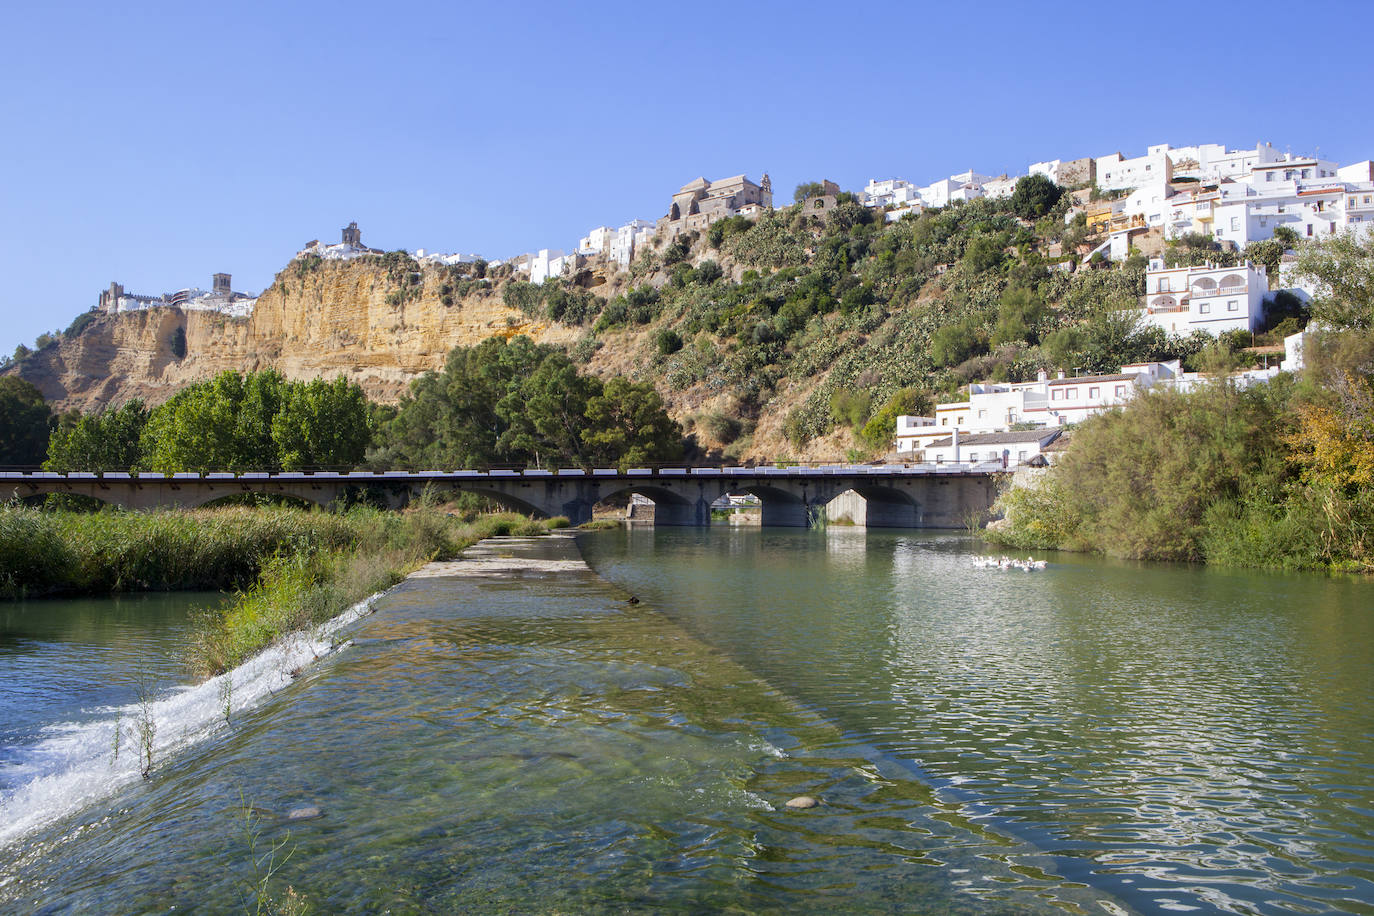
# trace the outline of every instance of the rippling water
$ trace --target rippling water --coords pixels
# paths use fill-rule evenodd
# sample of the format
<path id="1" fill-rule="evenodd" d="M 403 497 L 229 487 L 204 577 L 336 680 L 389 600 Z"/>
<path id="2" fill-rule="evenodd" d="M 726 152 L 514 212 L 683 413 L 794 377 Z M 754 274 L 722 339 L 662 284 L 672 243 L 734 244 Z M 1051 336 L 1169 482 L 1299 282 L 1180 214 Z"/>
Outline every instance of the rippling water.
<path id="1" fill-rule="evenodd" d="M 606 580 L 567 568 L 576 551 L 568 539 L 487 541 L 483 554 L 557 560 L 549 567 L 407 581 L 349 630 L 354 641 L 279 689 L 159 762 L 153 773 L 0 850 L 0 909 L 50 911 L 238 911 L 265 895 L 299 894 L 318 912 L 617 912 L 639 910 L 778 912 L 1374 912 L 1374 729 L 1370 584 L 1317 578 L 1243 574 L 1057 557 L 1043 574 L 973 569 L 970 540 L 914 533 L 718 530 L 606 532 L 581 538 L 587 557 Z M 22 760 L 33 740 L 33 724 L 6 733 L 7 754 Z M 0 658 L 0 691 L 25 664 L 22 651 Z M 99 715 L 75 686 L 67 718 Z M 821 807 L 793 812 L 781 803 L 802 793 L 823 799 Z"/>
<path id="2" fill-rule="evenodd" d="M 607 535 L 587 542 L 591 562 L 608 578 L 667 603 L 675 619 L 832 723 L 843 735 L 907 765 L 963 816 L 1040 850 L 1050 872 L 1097 888 L 1144 912 L 1194 909 L 1249 913 L 1374 911 L 1374 587 L 1367 582 L 1127 563 L 1060 555 L 1044 573 L 974 569 L 966 538 L 832 528 L 827 534 L 663 531 Z"/>

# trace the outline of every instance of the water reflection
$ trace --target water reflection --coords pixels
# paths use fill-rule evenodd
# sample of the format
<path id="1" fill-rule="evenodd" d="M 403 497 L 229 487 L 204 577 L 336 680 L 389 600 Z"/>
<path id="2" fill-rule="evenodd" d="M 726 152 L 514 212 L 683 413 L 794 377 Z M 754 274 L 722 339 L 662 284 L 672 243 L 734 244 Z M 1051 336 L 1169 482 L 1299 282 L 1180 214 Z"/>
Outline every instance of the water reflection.
<path id="1" fill-rule="evenodd" d="M 821 535 L 764 531 L 745 571 L 727 568 L 739 551 L 660 531 L 652 570 L 605 537 L 588 546 L 598 568 L 615 580 L 654 585 L 678 620 L 841 728 L 845 735 L 924 779 L 955 811 L 1045 855 L 1041 869 L 1103 889 L 1145 911 L 1191 907 L 1239 912 L 1374 911 L 1374 683 L 1368 661 L 1374 641 L 1369 584 L 1330 579 L 1123 563 L 1060 555 L 1043 574 L 973 568 L 968 539 L 922 533 L 840 530 Z M 703 584 L 702 576 L 731 581 L 729 590 Z"/>

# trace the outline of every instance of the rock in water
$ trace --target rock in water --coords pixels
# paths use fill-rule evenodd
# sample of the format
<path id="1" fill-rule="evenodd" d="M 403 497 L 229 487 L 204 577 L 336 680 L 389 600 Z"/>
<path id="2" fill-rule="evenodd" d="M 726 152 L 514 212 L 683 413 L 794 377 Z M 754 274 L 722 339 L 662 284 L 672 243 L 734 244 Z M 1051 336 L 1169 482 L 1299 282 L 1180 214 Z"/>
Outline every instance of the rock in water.
<path id="1" fill-rule="evenodd" d="M 288 821 L 308 820 L 315 819 L 322 817 L 322 810 L 317 806 L 311 805 L 293 809 L 288 812 L 286 817 Z"/>
<path id="2" fill-rule="evenodd" d="M 789 800 L 785 803 L 786 807 L 797 809 L 807 809 L 815 807 L 820 804 L 816 798 L 809 796 L 799 796 Z"/>

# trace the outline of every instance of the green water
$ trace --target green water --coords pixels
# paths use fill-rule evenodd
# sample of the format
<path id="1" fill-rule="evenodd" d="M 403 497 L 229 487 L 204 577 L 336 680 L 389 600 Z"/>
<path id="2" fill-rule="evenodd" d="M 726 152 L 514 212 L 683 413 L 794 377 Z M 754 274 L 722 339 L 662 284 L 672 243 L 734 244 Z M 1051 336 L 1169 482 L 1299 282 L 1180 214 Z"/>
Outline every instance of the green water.
<path id="1" fill-rule="evenodd" d="M 1043 573 L 974 569 L 969 539 L 915 532 L 737 530 L 724 528 L 614 531 L 580 537 L 583 553 L 600 575 L 567 570 L 407 581 L 350 630 L 354 643 L 156 769 L 150 779 L 122 787 L 0 851 L 0 908 L 16 911 L 236 912 L 291 890 L 318 912 L 1142 912 L 1374 912 L 1374 688 L 1368 663 L 1374 639 L 1370 583 L 1054 557 Z M 570 540 L 488 541 L 487 555 L 575 558 Z M 782 802 L 806 793 L 823 804 L 791 811 Z M 321 817 L 289 821 L 287 813 L 310 805 Z M 16 669 L 0 654 L 0 688 Z M 274 844 L 278 868 L 260 885 Z"/>

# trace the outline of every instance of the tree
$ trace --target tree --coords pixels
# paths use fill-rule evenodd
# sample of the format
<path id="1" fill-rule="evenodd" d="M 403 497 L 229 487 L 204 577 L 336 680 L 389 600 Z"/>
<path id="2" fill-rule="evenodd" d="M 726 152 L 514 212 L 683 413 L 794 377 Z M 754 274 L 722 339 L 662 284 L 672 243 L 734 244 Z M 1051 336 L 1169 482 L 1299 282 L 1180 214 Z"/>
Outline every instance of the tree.
<path id="1" fill-rule="evenodd" d="M 287 386 L 279 409 L 272 419 L 271 434 L 282 470 L 289 470 L 330 465 L 352 467 L 361 462 L 372 435 L 369 405 L 361 387 L 339 376 L 331 383 L 318 378 L 304 384 L 296 383 Z"/>
<path id="2" fill-rule="evenodd" d="M 272 369 L 242 375 L 228 370 L 205 382 L 188 387 L 150 413 L 140 439 L 140 467 L 164 472 L 224 470 L 230 471 L 295 469 L 301 467 L 357 464 L 371 437 L 368 408 L 360 387 L 342 379 L 304 383 L 289 381 Z"/>
<path id="3" fill-rule="evenodd" d="M 51 411 L 39 390 L 32 384 L 16 376 L 0 376 L 0 465 L 34 466 L 44 461 L 52 422 Z"/>
<path id="4" fill-rule="evenodd" d="M 887 451 L 892 449 L 895 441 L 896 421 L 898 416 L 921 415 L 929 411 L 932 405 L 929 395 L 917 388 L 907 387 L 899 390 L 869 419 L 860 432 L 860 439 L 874 451 Z"/>
<path id="5" fill-rule="evenodd" d="M 1025 287 L 1008 287 L 1000 297 L 998 321 L 992 337 L 993 346 L 1005 343 L 1027 342 L 1034 343 L 1039 337 L 1039 328 L 1049 316 L 1049 311 L 1044 302 L 1034 291 Z"/>
<path id="6" fill-rule="evenodd" d="M 1298 245 L 1300 238 L 1295 230 L 1287 226 L 1279 226 L 1274 229 L 1272 237 L 1281 243 L 1287 248 L 1291 249 Z"/>
<path id="7" fill-rule="evenodd" d="M 137 465 L 140 458 L 140 439 L 150 413 L 141 400 L 133 399 L 117 409 L 111 408 L 96 414 L 64 418 L 49 440 L 45 469 L 57 471 L 97 471 L 129 469 Z"/>
<path id="8" fill-rule="evenodd" d="M 800 204 L 811 198 L 824 195 L 825 191 L 825 187 L 823 182 L 805 182 L 797 185 L 794 191 L 794 203 Z"/>
<path id="9" fill-rule="evenodd" d="M 1031 221 L 1041 218 L 1051 210 L 1059 200 L 1063 191 L 1053 180 L 1040 172 L 1020 177 L 1017 182 L 1010 200 L 1011 209 L 1020 218 Z"/>
<path id="10" fill-rule="evenodd" d="M 939 328 L 931 338 L 930 355 L 933 363 L 938 367 L 955 366 L 973 356 L 987 351 L 986 332 L 972 318 Z"/>
<path id="11" fill-rule="evenodd" d="M 979 274 L 999 268 L 1005 260 L 1005 250 L 1008 240 L 1004 234 L 1000 233 L 994 235 L 980 235 L 972 239 L 965 249 L 962 260 L 973 274 Z"/>
<path id="12" fill-rule="evenodd" d="M 683 454 L 682 428 L 667 415 L 661 396 L 649 383 L 633 383 L 618 375 L 606 383 L 601 393 L 589 399 L 585 412 L 587 423 L 585 440 L 596 462 L 617 463 L 623 468 L 642 464 L 676 460 Z"/>
<path id="13" fill-rule="evenodd" d="M 1332 330 L 1374 330 L 1374 234 L 1349 231 L 1310 242 L 1299 250 L 1296 271 L 1297 276 L 1314 281 L 1318 287 L 1318 293 L 1313 299 L 1311 308 L 1313 320 Z"/>
<path id="14" fill-rule="evenodd" d="M 590 464 L 590 450 L 584 440 L 585 414 L 589 401 L 601 392 L 601 382 L 594 377 L 580 375 L 567 357 L 560 353 L 552 352 L 545 356 L 533 373 L 510 386 L 507 393 L 497 405 L 497 413 L 506 424 L 506 429 L 498 438 L 498 447 L 506 461 L 521 463 L 531 461 L 538 465 L 562 459 L 586 466 Z"/>

